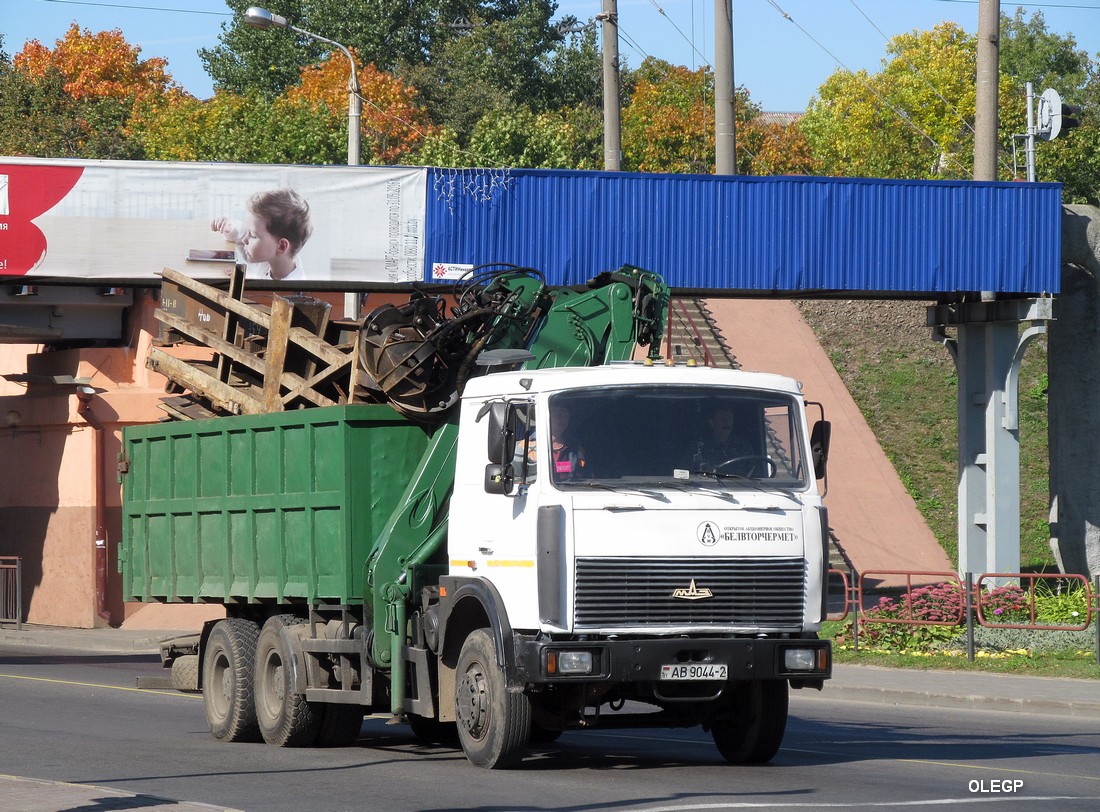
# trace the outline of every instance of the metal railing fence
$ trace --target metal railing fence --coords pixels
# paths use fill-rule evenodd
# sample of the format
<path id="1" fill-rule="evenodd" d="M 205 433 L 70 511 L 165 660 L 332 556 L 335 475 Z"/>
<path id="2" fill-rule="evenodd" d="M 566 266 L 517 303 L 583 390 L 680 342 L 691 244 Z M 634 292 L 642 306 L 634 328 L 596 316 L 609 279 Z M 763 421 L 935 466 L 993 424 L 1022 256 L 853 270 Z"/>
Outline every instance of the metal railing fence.
<path id="1" fill-rule="evenodd" d="M 22 571 L 21 558 L 14 556 L 0 556 L 0 622 L 15 622 L 17 630 L 22 630 Z"/>
<path id="2" fill-rule="evenodd" d="M 853 569 L 851 580 L 843 570 L 830 569 L 830 579 L 839 577 L 844 592 L 841 610 L 829 613 L 826 620 L 842 621 L 851 616 L 853 648 L 858 652 L 861 625 L 892 625 L 961 626 L 966 633 L 968 660 L 975 659 L 974 629 L 979 627 L 1036 631 L 1082 631 L 1094 626 L 1096 663 L 1100 664 L 1100 575 L 1091 581 L 1083 576 L 1054 573 L 983 573 L 976 578 L 969 572 L 961 580 L 955 572 L 881 570 L 858 573 Z M 1036 592 L 1039 584 L 1053 584 L 1045 587 L 1053 594 L 1069 594 L 1074 590 L 1080 590 L 1084 613 L 1069 613 L 1072 620 L 1062 623 L 1039 622 L 1036 606 Z M 874 590 L 864 584 L 868 579 L 899 575 L 906 580 L 902 591 L 891 590 L 889 607 L 897 616 L 885 616 L 874 612 L 882 603 L 867 605 L 882 590 Z M 916 598 L 921 591 L 924 602 L 918 610 Z M 920 584 L 914 588 L 913 578 L 921 578 Z"/>

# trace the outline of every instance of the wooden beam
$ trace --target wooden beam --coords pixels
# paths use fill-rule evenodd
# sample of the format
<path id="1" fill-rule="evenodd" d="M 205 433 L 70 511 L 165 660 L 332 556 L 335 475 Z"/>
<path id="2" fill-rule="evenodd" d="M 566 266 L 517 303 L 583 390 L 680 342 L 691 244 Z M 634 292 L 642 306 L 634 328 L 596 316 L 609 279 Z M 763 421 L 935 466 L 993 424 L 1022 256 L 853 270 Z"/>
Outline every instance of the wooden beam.
<path id="1" fill-rule="evenodd" d="M 280 397 L 287 355 L 288 335 L 293 314 L 293 307 L 287 299 L 275 295 L 271 309 L 271 326 L 268 332 L 267 348 L 264 359 L 263 398 L 265 408 L 271 412 L 283 410 L 283 402 Z"/>
<path id="2" fill-rule="evenodd" d="M 235 387 L 220 381 L 215 377 L 199 370 L 195 367 L 156 348 L 150 348 L 147 365 L 151 369 L 162 374 L 199 395 L 206 398 L 219 408 L 234 414 L 260 414 L 264 412 L 263 403 Z"/>

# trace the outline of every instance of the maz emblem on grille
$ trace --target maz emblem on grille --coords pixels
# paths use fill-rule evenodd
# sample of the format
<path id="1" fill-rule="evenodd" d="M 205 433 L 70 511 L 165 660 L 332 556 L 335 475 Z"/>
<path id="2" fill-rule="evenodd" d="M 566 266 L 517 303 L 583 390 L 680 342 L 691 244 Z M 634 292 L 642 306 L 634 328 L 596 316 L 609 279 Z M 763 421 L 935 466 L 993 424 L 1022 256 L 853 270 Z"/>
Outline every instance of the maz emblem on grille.
<path id="1" fill-rule="evenodd" d="M 710 589 L 705 587 L 701 589 L 697 588 L 694 579 L 691 579 L 688 589 L 679 588 L 673 591 L 671 597 L 675 599 L 692 600 L 697 600 L 715 597 Z"/>

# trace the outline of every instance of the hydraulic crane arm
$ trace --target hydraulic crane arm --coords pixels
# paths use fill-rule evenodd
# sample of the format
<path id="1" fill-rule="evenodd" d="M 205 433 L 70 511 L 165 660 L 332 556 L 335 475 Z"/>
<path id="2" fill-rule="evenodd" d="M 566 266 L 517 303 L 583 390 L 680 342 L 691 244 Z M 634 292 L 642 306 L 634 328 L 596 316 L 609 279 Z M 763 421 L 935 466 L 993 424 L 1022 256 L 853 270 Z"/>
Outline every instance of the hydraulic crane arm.
<path id="1" fill-rule="evenodd" d="M 649 357 L 658 355 L 670 291 L 659 276 L 629 266 L 599 275 L 582 288 L 550 291 L 538 278 L 518 270 L 496 275 L 481 289 L 468 288 L 459 295 L 452 322 L 434 317 L 442 310 L 419 305 L 405 309 L 406 326 L 398 327 L 398 315 L 387 310 L 370 316 L 364 333 L 363 358 L 368 370 L 385 372 L 383 389 L 396 409 L 417 418 L 443 417 L 399 505 L 374 544 L 366 565 L 368 613 L 372 623 L 372 659 L 378 666 L 391 668 L 391 710 L 397 715 L 403 712 L 405 677 L 401 654 L 409 595 L 417 595 L 418 579 L 430 580 L 431 565 L 445 545 L 449 499 L 453 488 L 458 431 L 457 416 L 450 414 L 466 378 L 473 373 L 476 355 L 491 349 L 526 349 L 535 357 L 524 365 L 528 368 L 596 365 L 630 358 L 636 346 L 649 346 Z M 414 347 L 413 333 L 421 335 L 422 347 Z"/>

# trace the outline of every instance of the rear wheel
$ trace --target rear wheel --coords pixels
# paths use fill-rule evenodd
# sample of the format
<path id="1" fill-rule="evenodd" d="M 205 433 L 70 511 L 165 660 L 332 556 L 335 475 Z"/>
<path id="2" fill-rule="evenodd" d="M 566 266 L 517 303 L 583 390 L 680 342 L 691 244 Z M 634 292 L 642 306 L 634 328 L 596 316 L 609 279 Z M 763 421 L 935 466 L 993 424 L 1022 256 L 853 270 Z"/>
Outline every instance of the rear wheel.
<path id="1" fill-rule="evenodd" d="M 458 734 L 464 753 L 472 764 L 493 769 L 513 766 L 521 761 L 526 750 L 531 730 L 531 710 L 529 700 L 521 691 L 508 691 L 503 671 L 498 665 L 496 647 L 489 630 L 479 629 L 471 633 L 462 646 L 458 662 L 455 703 Z"/>
<path id="2" fill-rule="evenodd" d="M 240 618 L 228 618 L 217 623 L 211 632 L 206 647 L 202 679 L 203 696 L 206 716 L 211 732 L 215 739 L 228 742 L 257 741 L 261 738 L 257 722 L 253 689 L 256 646 L 259 630 L 257 624 Z"/>
<path id="3" fill-rule="evenodd" d="M 200 691 L 199 678 L 199 656 L 195 654 L 177 656 L 172 662 L 170 673 L 172 688 L 178 691 L 195 693 Z"/>
<path id="4" fill-rule="evenodd" d="M 769 762 L 780 748 L 785 731 L 788 713 L 788 686 L 786 680 L 758 680 L 739 686 L 730 717 L 715 721 L 711 730 L 715 743 L 725 759 L 732 763 L 756 764 Z"/>
<path id="5" fill-rule="evenodd" d="M 285 747 L 299 747 L 313 744 L 321 724 L 322 707 L 308 702 L 302 694 L 295 693 L 295 640 L 289 628 L 300 623 L 299 619 L 291 615 L 279 615 L 268 619 L 260 633 L 257 642 L 255 672 L 255 697 L 257 722 L 264 740 L 271 745 Z"/>
<path id="6" fill-rule="evenodd" d="M 350 745 L 357 740 L 362 726 L 364 715 L 363 707 L 359 705 L 336 703 L 326 703 L 321 710 L 322 719 L 315 743 L 318 747 L 342 747 Z"/>

